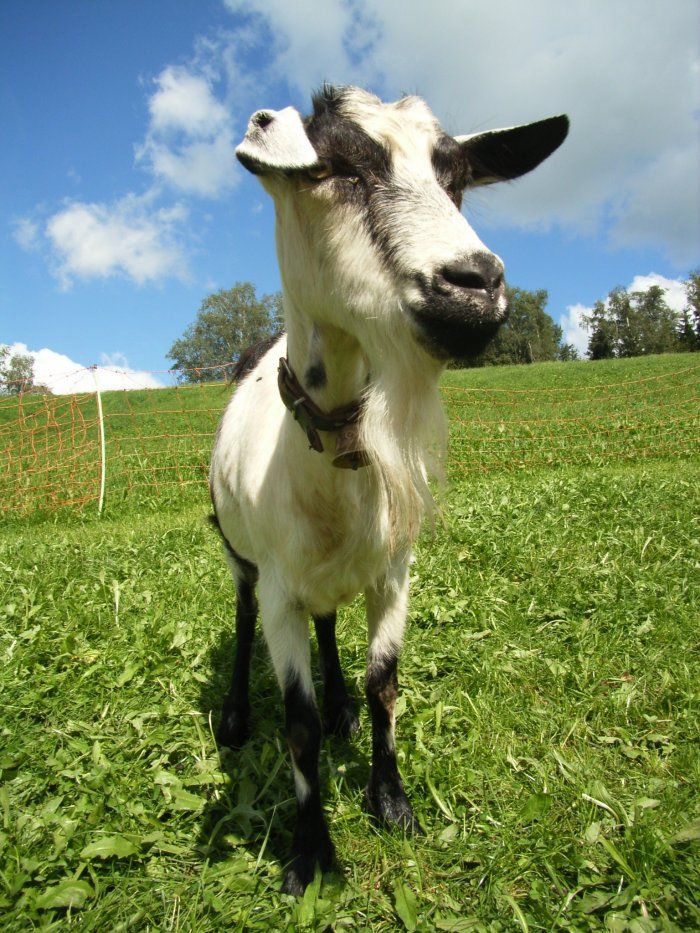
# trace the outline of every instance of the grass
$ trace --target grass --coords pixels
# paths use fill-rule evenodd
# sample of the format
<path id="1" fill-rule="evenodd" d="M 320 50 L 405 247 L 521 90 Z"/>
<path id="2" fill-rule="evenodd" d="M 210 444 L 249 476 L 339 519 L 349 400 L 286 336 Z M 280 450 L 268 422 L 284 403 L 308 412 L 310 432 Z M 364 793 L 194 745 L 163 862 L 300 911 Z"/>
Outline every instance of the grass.
<path id="1" fill-rule="evenodd" d="M 426 838 L 408 839 L 373 827 L 361 806 L 370 753 L 368 716 L 353 742 L 324 741 L 320 766 L 339 869 L 314 883 L 299 902 L 278 893 L 294 819 L 293 787 L 283 741 L 281 704 L 264 647 L 258 643 L 254 660 L 254 737 L 241 753 L 219 756 L 210 731 L 229 675 L 233 592 L 214 532 L 205 524 L 206 500 L 196 488 L 186 489 L 179 507 L 160 512 L 147 500 L 115 507 L 101 521 L 59 512 L 51 520 L 10 521 L 0 537 L 0 922 L 3 931 L 76 927 L 88 930 L 352 929 L 373 930 L 686 930 L 700 927 L 700 760 L 698 664 L 700 467 L 687 446 L 681 457 L 631 458 L 573 465 L 573 459 L 464 476 L 452 465 L 438 529 L 420 540 L 413 569 L 410 622 L 401 663 L 397 730 L 401 770 Z M 340 613 L 340 652 L 354 691 L 361 698 L 366 639 L 360 600 Z M 552 370 L 543 367 L 539 386 L 545 389 Z"/>

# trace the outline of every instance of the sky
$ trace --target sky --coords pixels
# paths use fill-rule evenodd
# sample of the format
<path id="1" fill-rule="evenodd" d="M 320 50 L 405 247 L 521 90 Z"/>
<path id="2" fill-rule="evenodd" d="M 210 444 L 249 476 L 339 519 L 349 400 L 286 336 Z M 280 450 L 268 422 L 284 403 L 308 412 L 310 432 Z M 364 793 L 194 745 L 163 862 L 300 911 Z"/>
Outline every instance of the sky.
<path id="1" fill-rule="evenodd" d="M 191 325 L 206 295 L 247 279 L 263 294 L 280 288 L 274 245 L 274 215 L 271 202 L 254 177 L 237 164 L 234 152 L 253 110 L 291 105 L 308 114 L 311 92 L 324 82 L 365 86 L 388 101 L 410 92 L 423 96 L 446 130 L 457 135 L 569 113 L 572 129 L 563 147 L 533 173 L 512 183 L 484 187 L 466 197 L 464 211 L 482 240 L 504 259 L 509 284 L 549 292 L 548 312 L 563 326 L 565 339 L 586 350 L 581 315 L 615 286 L 642 288 L 661 283 L 672 306 L 683 306 L 681 280 L 700 266 L 700 8 L 696 0 L 353 0 L 12 0 L 1 0 L 0 19 L 0 341 L 35 356 L 35 376 L 60 391 L 81 390 L 94 376 L 76 371 L 94 364 L 103 387 L 166 384 L 169 346 Z"/>

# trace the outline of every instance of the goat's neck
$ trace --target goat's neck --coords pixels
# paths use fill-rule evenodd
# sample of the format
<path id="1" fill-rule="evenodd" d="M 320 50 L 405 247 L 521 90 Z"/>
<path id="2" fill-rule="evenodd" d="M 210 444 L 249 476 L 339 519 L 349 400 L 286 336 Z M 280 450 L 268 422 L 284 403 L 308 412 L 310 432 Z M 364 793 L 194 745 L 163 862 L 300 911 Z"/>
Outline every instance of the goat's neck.
<path id="1" fill-rule="evenodd" d="M 362 396 L 368 378 L 368 363 L 359 343 L 354 337 L 336 327 L 326 324 L 316 324 L 303 317 L 290 315 L 287 320 L 287 353 L 289 364 L 312 399 L 324 410 L 329 411 L 357 400 Z"/>
<path id="2" fill-rule="evenodd" d="M 363 342 L 335 327 L 312 323 L 306 316 L 287 313 L 288 357 L 290 365 L 314 401 L 326 411 L 362 398 L 364 409 L 360 425 L 360 444 L 372 463 L 368 475 L 373 478 L 379 501 L 376 514 L 392 549 L 406 549 L 415 538 L 423 515 L 432 511 L 433 503 L 426 479 L 430 474 L 440 477 L 445 445 L 445 426 L 438 388 L 441 365 L 422 350 L 407 331 L 382 332 L 379 324 Z M 313 387 L 314 375 L 321 370 L 325 376 L 325 385 Z"/>

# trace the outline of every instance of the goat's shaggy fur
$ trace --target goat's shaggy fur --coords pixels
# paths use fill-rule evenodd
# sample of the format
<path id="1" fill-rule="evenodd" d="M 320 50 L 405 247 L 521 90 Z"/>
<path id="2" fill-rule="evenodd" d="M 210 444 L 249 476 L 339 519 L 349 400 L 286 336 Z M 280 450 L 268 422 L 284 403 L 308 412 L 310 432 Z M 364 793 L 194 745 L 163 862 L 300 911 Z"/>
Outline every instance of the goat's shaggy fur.
<path id="1" fill-rule="evenodd" d="M 347 733 L 356 727 L 357 717 L 340 674 L 334 632 L 336 608 L 365 592 L 369 638 L 366 690 L 372 716 L 373 761 L 366 803 L 378 818 L 419 831 L 395 764 L 393 710 L 397 687 L 396 669 L 407 611 L 409 554 L 423 519 L 434 508 L 427 478 L 441 474 L 446 434 L 437 381 L 447 358 L 478 353 L 506 317 L 502 262 L 483 245 L 458 209 L 465 187 L 515 177 L 534 167 L 562 142 L 568 123 L 562 116 L 524 127 L 453 139 L 445 134 L 424 102 L 413 96 L 388 105 L 359 88 L 326 89 L 314 98 L 314 113 L 303 122 L 293 109 L 255 113 L 237 155 L 274 198 L 286 332 L 242 379 L 220 424 L 210 474 L 213 503 L 238 588 L 238 655 L 232 687 L 224 703 L 219 740 L 237 746 L 248 734 L 247 666 L 256 608 L 253 587 L 257 581 L 263 630 L 283 696 L 300 820 L 284 889 L 299 894 L 312 877 L 316 861 L 326 868 L 334 853 L 321 808 L 317 766 L 320 732 L 310 668 L 308 615 L 316 622 L 324 679 L 326 728 Z M 322 453 L 314 452 L 277 392 L 277 366 L 284 356 L 315 403 L 326 412 L 361 399 L 359 441 L 369 465 L 355 471 L 333 466 L 337 437 L 324 431 Z"/>

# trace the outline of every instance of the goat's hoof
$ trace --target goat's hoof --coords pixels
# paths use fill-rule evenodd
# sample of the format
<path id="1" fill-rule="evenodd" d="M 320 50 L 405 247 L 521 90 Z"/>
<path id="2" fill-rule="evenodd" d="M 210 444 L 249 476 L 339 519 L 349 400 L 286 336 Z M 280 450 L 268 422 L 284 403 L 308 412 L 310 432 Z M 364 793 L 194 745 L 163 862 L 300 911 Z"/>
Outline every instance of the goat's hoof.
<path id="1" fill-rule="evenodd" d="M 425 832 L 415 816 L 410 803 L 404 791 L 383 783 L 375 787 L 368 785 L 365 790 L 365 802 L 367 810 L 378 821 L 403 830 L 408 834 L 423 836 Z"/>
<path id="2" fill-rule="evenodd" d="M 228 708 L 224 705 L 216 735 L 217 744 L 236 750 L 240 749 L 245 743 L 249 737 L 248 711 L 244 710 Z"/>
<path id="3" fill-rule="evenodd" d="M 360 725 L 357 709 L 354 702 L 349 698 L 342 703 L 325 709 L 323 718 L 324 730 L 326 734 L 346 739 L 358 732 Z"/>
<path id="4" fill-rule="evenodd" d="M 284 893 L 300 897 L 314 878 L 316 866 L 320 866 L 322 872 L 330 871 L 334 864 L 334 848 L 327 832 L 321 834 L 325 837 L 320 842 L 320 848 L 313 852 L 298 853 L 294 855 L 285 875 L 281 890 Z"/>

